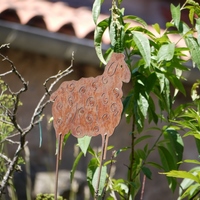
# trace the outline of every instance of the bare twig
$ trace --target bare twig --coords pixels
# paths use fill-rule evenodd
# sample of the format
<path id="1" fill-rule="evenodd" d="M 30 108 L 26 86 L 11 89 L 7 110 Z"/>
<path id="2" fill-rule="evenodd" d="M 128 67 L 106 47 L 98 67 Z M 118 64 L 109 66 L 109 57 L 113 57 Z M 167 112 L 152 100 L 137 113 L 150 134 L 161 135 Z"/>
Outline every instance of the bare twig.
<path id="1" fill-rule="evenodd" d="M 8 75 L 9 74 L 13 73 L 13 71 L 11 70 L 9 71 L 8 71 L 4 73 L 0 74 L 0 77 L 3 77 Z"/>
<path id="2" fill-rule="evenodd" d="M 11 163 L 11 160 L 5 155 L 1 153 L 0 152 L 0 157 L 7 161 L 9 163 Z"/>
<path id="3" fill-rule="evenodd" d="M 62 140 L 61 139 L 62 135 L 60 133 L 58 141 L 58 148 L 56 162 L 56 170 L 55 185 L 55 190 L 54 199 L 57 200 L 58 190 L 58 182 L 59 168 L 59 162 L 61 153 L 61 149 L 62 143 L 61 145 Z"/>
<path id="4" fill-rule="evenodd" d="M 107 140 L 108 135 L 106 133 L 103 138 L 102 136 L 102 149 L 101 153 L 100 164 L 99 168 L 98 177 L 96 189 L 95 194 L 96 192 L 95 196 L 95 200 L 97 200 L 99 196 L 99 189 L 101 174 L 102 169 L 103 161 L 105 157 L 105 153 L 107 149 L 105 149 L 107 146 L 106 142 Z"/>
<path id="5" fill-rule="evenodd" d="M 24 149 L 27 143 L 25 142 L 26 136 L 32 129 L 32 128 L 38 124 L 41 120 L 39 116 L 43 111 L 47 104 L 51 103 L 50 102 L 49 98 L 47 99 L 56 83 L 60 80 L 67 75 L 72 72 L 73 60 L 74 60 L 73 53 L 72 56 L 71 66 L 65 70 L 54 76 L 52 76 L 45 80 L 44 84 L 43 85 L 45 89 L 45 93 L 44 94 L 39 101 L 32 115 L 30 122 L 28 126 L 24 128 L 21 127 L 17 121 L 17 116 L 16 114 L 18 110 L 20 95 L 28 90 L 28 82 L 26 82 L 22 76 L 18 71 L 11 60 L 4 56 L 5 55 L 0 54 L 0 55 L 3 59 L 3 61 L 7 61 L 10 65 L 11 67 L 11 71 L 6 72 L 2 74 L 0 74 L 0 78 L 2 75 L 2 77 L 7 75 L 11 73 L 11 72 L 17 76 L 17 77 L 21 82 L 23 86 L 16 92 L 14 92 L 10 89 L 8 85 L 6 85 L 10 93 L 13 97 L 14 105 L 12 110 L 8 109 L 5 110 L 9 111 L 7 113 L 10 120 L 10 122 L 15 128 L 17 132 L 17 133 L 13 135 L 20 135 L 20 141 L 14 155 L 12 159 L 9 159 L 9 164 L 6 171 L 0 184 L 0 199 L 2 195 L 5 188 L 8 183 L 9 179 L 11 178 L 16 166 L 17 166 L 17 162 L 19 157 L 19 155 Z M 53 80 L 53 81 L 48 88 L 47 83 L 51 80 Z"/>

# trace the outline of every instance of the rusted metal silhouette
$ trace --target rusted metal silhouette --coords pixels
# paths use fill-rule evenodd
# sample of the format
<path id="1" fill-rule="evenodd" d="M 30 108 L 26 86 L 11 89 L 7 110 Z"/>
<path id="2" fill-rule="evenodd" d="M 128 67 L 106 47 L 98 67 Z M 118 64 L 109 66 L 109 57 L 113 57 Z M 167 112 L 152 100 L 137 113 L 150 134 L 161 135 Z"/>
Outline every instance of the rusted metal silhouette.
<path id="1" fill-rule="evenodd" d="M 62 145 L 64 137 L 70 130 L 72 135 L 78 138 L 86 136 L 96 136 L 100 134 L 102 135 L 102 150 L 100 163 L 100 167 L 96 189 L 96 197 L 98 197 L 98 192 L 102 166 L 102 160 L 105 159 L 108 141 L 108 138 L 113 134 L 114 130 L 120 121 L 123 108 L 121 100 L 123 95 L 122 88 L 122 82 L 129 82 L 131 77 L 130 71 L 124 60 L 124 55 L 121 53 L 113 53 L 106 66 L 103 74 L 94 78 L 82 78 L 77 81 L 66 81 L 61 84 L 57 91 L 52 94 L 50 98 L 53 102 L 52 110 L 54 127 L 56 131 L 56 136 L 59 141 L 56 168 L 55 198 L 57 200 L 58 178 L 58 164 L 62 154 Z"/>
<path id="2" fill-rule="evenodd" d="M 65 135 L 70 131 L 72 135 L 78 138 L 85 136 L 96 136 L 100 134 L 102 135 L 102 144 L 105 143 L 105 149 L 107 149 L 108 138 L 113 134 L 115 127 L 119 124 L 123 107 L 121 100 L 123 94 L 122 89 L 122 82 L 126 82 L 126 83 L 130 81 L 130 71 L 127 65 L 124 60 L 124 55 L 121 53 L 113 53 L 105 68 L 105 70 L 103 74 L 94 78 L 93 77 L 87 78 L 82 78 L 77 81 L 66 81 L 61 84 L 57 91 L 54 92 L 50 97 L 52 101 L 54 101 L 53 105 L 52 110 L 54 121 L 54 126 L 56 133 L 57 139 L 60 135 L 62 141 Z"/>

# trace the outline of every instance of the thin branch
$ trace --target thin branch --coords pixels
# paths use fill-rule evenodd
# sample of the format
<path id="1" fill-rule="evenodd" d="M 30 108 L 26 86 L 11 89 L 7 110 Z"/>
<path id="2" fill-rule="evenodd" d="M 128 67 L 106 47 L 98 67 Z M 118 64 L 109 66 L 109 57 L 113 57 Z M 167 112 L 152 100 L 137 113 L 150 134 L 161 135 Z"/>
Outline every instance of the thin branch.
<path id="1" fill-rule="evenodd" d="M 17 130 L 21 133 L 23 132 L 23 131 L 19 124 L 17 123 L 16 114 L 18 108 L 19 100 L 20 95 L 24 92 L 27 91 L 28 87 L 28 84 L 22 76 L 18 71 L 12 61 L 7 57 L 6 57 L 0 53 L 0 55 L 3 59 L 3 61 L 6 61 L 10 64 L 12 73 L 16 75 L 19 80 L 20 80 L 23 85 L 24 86 L 20 88 L 17 92 L 13 92 L 7 84 L 6 85 L 9 90 L 9 91 L 13 97 L 16 97 L 12 99 L 14 100 L 14 106 L 12 112 L 13 113 L 9 115 L 11 121 Z"/>
<path id="2" fill-rule="evenodd" d="M 18 144 L 20 143 L 15 141 L 8 139 L 16 136 L 19 136 L 21 134 L 18 132 L 16 133 L 14 133 L 10 135 L 7 135 L 5 139 L 1 139 L 0 144 L 5 143 L 3 142 L 7 141 L 14 144 Z M 1 134 L 2 134 L 2 133 L 1 132 Z"/>
<path id="3" fill-rule="evenodd" d="M 0 198 L 3 193 L 4 189 L 6 186 L 16 167 L 19 156 L 19 155 L 26 145 L 25 138 L 27 134 L 31 131 L 34 126 L 38 124 L 41 120 L 41 118 L 37 119 L 39 116 L 43 111 L 47 104 L 51 102 L 49 99 L 47 99 L 56 83 L 64 77 L 72 72 L 73 70 L 71 69 L 73 65 L 74 58 L 74 54 L 72 54 L 72 58 L 70 67 L 54 76 L 52 76 L 45 80 L 44 84 L 43 85 L 45 89 L 45 93 L 44 94 L 39 101 L 32 115 L 29 125 L 25 128 L 22 129 L 18 123 L 16 117 L 16 113 L 18 109 L 20 95 L 28 89 L 28 84 L 17 70 L 12 61 L 10 60 L 6 57 L 1 54 L 0 55 L 5 61 L 6 61 L 10 63 L 13 72 L 23 84 L 23 87 L 16 92 L 14 92 L 8 87 L 10 93 L 16 98 L 14 103 L 14 107 L 11 113 L 9 109 L 9 113 L 8 117 L 10 118 L 11 122 L 14 126 L 18 132 L 17 134 L 20 135 L 20 143 L 19 143 L 16 151 L 14 156 L 10 162 L 6 172 L 4 175 L 2 180 L 0 184 Z M 49 88 L 47 87 L 47 83 L 51 80 L 55 80 L 50 84 Z"/>
<path id="4" fill-rule="evenodd" d="M 7 161 L 9 163 L 11 163 L 11 160 L 5 155 L 1 153 L 0 152 L 0 157 Z"/>
<path id="5" fill-rule="evenodd" d="M 6 138 L 5 142 L 6 141 L 9 143 L 14 144 L 18 144 L 19 146 L 20 142 L 14 141 Z"/>
<path id="6" fill-rule="evenodd" d="M 11 70 L 9 71 L 8 71 L 4 73 L 0 74 L 0 77 L 3 77 L 8 75 L 9 74 L 13 73 L 13 71 Z"/>
<path id="7" fill-rule="evenodd" d="M 0 49 L 7 47 L 5 48 L 11 48 L 9 47 L 10 43 L 6 43 L 8 44 L 2 44 L 0 47 Z"/>

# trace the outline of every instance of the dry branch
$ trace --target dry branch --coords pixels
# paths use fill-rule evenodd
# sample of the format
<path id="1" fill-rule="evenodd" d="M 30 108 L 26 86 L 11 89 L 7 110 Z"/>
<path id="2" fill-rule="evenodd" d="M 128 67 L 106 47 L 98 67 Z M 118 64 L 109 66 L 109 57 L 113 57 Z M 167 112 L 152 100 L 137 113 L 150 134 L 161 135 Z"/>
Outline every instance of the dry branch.
<path id="1" fill-rule="evenodd" d="M 43 85 L 45 89 L 44 95 L 41 98 L 36 106 L 31 118 L 30 122 L 28 126 L 24 128 L 21 127 L 17 121 L 17 116 L 16 114 L 18 110 L 19 102 L 21 94 L 27 91 L 28 89 L 28 82 L 26 82 L 13 63 L 10 59 L 1 54 L 0 53 L 0 57 L 2 57 L 2 59 L 10 64 L 11 70 L 8 71 L 2 74 L 0 74 L 0 78 L 5 76 L 11 73 L 15 74 L 22 84 L 22 86 L 17 92 L 13 92 L 8 85 L 6 85 L 10 93 L 14 98 L 14 105 L 11 111 L 10 108 L 7 113 L 8 113 L 7 118 L 8 116 L 10 120 L 9 124 L 10 122 L 14 127 L 16 131 L 15 131 L 14 135 L 20 135 L 20 139 L 19 143 L 15 142 L 15 144 L 18 144 L 17 148 L 14 155 L 12 159 L 9 158 L 3 154 L 0 154 L 0 157 L 7 161 L 9 161 L 8 164 L 7 169 L 0 183 L 0 199 L 4 191 L 4 190 L 17 166 L 17 162 L 19 157 L 19 155 L 24 149 L 24 148 L 27 144 L 26 140 L 26 136 L 33 128 L 35 126 L 42 120 L 39 116 L 43 111 L 46 106 L 46 105 L 50 103 L 49 96 L 52 91 L 53 87 L 55 86 L 58 81 L 67 75 L 72 72 L 73 60 L 74 60 L 73 53 L 72 56 L 71 65 L 66 69 L 64 71 L 60 72 L 56 75 L 52 76 L 45 80 L 44 84 Z M 51 84 L 47 87 L 48 82 L 49 84 Z M 7 138 L 3 141 L 5 141 L 9 138 Z M 51 81 L 53 81 L 50 83 L 49 82 Z M 8 140 L 11 141 L 13 140 Z"/>

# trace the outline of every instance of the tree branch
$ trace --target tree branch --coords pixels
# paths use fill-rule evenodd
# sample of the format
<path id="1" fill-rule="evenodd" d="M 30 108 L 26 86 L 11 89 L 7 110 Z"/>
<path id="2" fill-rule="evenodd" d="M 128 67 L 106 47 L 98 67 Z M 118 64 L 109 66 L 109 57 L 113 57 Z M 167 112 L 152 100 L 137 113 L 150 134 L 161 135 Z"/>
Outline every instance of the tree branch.
<path id="1" fill-rule="evenodd" d="M 18 109 L 19 103 L 20 95 L 28 90 L 28 84 L 24 79 L 20 73 L 18 71 L 11 60 L 1 54 L 0 55 L 3 59 L 3 61 L 7 61 L 10 65 L 11 66 L 11 70 L 2 74 L 0 74 L 0 77 L 3 77 L 11 73 L 11 72 L 17 76 L 17 77 L 21 82 L 23 86 L 16 92 L 14 92 L 10 89 L 8 85 L 6 85 L 10 93 L 13 97 L 14 105 L 12 110 L 9 109 L 7 113 L 10 120 L 10 122 L 15 128 L 17 132 L 17 133 L 14 134 L 20 135 L 20 141 L 16 150 L 13 158 L 11 159 L 10 159 L 6 157 L 2 154 L 0 154 L 0 158 L 1 157 L 5 159 L 10 161 L 9 162 L 7 170 L 3 177 L 3 178 L 0 184 L 0 197 L 1 197 L 5 188 L 8 183 L 9 179 L 11 178 L 16 166 L 17 166 L 17 162 L 19 157 L 19 155 L 24 149 L 24 148 L 27 144 L 27 142 L 25 142 L 26 136 L 33 128 L 35 126 L 41 121 L 41 117 L 40 119 L 39 116 L 43 111 L 46 106 L 51 102 L 48 97 L 52 91 L 53 87 L 64 77 L 72 72 L 73 63 L 74 59 L 74 55 L 72 52 L 72 57 L 71 64 L 68 68 L 63 71 L 58 73 L 57 75 L 52 76 L 45 80 L 45 81 L 43 85 L 45 89 L 45 93 L 44 94 L 39 101 L 32 115 L 30 122 L 28 126 L 24 128 L 21 128 L 21 127 L 17 121 L 17 116 L 16 114 Z M 47 85 L 52 79 L 53 81 L 47 88 Z"/>

